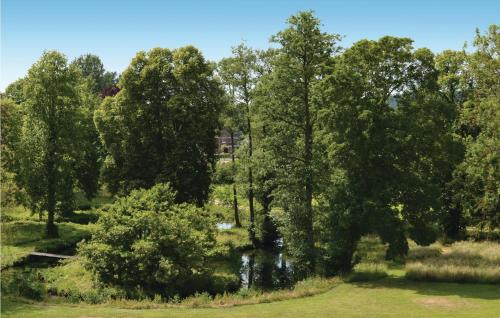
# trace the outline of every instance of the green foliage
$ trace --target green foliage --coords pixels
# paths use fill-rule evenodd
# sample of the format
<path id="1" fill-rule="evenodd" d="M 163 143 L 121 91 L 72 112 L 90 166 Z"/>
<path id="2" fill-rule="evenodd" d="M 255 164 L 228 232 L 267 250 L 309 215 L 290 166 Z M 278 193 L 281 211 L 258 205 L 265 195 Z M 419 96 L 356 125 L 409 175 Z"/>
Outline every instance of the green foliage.
<path id="1" fill-rule="evenodd" d="M 25 101 L 26 97 L 25 96 L 24 90 L 24 86 L 26 82 L 26 78 L 20 78 L 6 87 L 5 92 L 5 97 L 12 100 L 17 104 L 20 104 Z"/>
<path id="2" fill-rule="evenodd" d="M 207 256 L 214 243 L 214 223 L 204 211 L 187 204 L 175 204 L 175 194 L 168 185 L 159 184 L 148 190 L 133 190 L 129 196 L 116 200 L 100 218 L 91 240 L 81 245 L 78 252 L 85 258 L 85 267 L 96 273 L 101 282 L 124 288 L 129 295 L 142 290 L 149 296 L 160 291 L 163 295 L 172 296 L 176 294 L 186 295 L 197 290 L 197 280 L 202 280 L 207 272 L 206 266 Z"/>
<path id="3" fill-rule="evenodd" d="M 223 184 L 232 184 L 234 181 L 234 168 L 232 164 L 228 162 L 226 162 L 218 161 L 213 176 L 212 180 L 214 184 L 218 185 Z"/>
<path id="4" fill-rule="evenodd" d="M 22 123 L 22 111 L 20 106 L 10 99 L 1 97 L 0 102 L 1 128 L 1 141 L 0 145 L 1 157 L 0 167 L 1 185 L 1 207 L 10 207 L 22 202 L 26 199 L 24 190 L 20 188 L 16 180 L 19 163 L 15 155 L 15 151 L 16 145 L 19 141 L 20 128 Z"/>
<path id="5" fill-rule="evenodd" d="M 27 197 L 26 204 L 34 212 L 48 211 L 47 228 L 47 234 L 51 236 L 57 235 L 57 230 L 54 224 L 54 213 L 63 214 L 70 212 L 74 209 L 74 198 L 73 189 L 76 184 L 78 166 L 96 167 L 91 162 L 94 158 L 86 156 L 85 146 L 80 150 L 80 144 L 86 144 L 88 139 L 84 132 L 93 129 L 87 105 L 91 98 L 87 88 L 82 81 L 79 71 L 75 68 L 67 65 L 67 60 L 62 54 L 53 51 L 43 53 L 40 60 L 31 67 L 27 76 L 16 85 L 22 85 L 23 98 L 19 98 L 21 103 L 22 114 L 16 138 L 10 138 L 9 142 L 13 144 L 13 155 L 17 165 L 9 168 L 16 173 L 15 177 L 17 184 L 25 190 Z M 94 176 L 93 183 L 98 182 Z M 85 191 L 89 187 L 83 186 Z"/>
<path id="6" fill-rule="evenodd" d="M 320 78 L 324 76 L 326 65 L 335 49 L 334 44 L 339 37 L 321 32 L 319 20 L 310 12 L 301 12 L 288 19 L 289 27 L 279 33 L 271 39 L 280 46 L 270 59 L 271 71 L 262 77 L 256 92 L 256 103 L 259 109 L 259 120 L 264 121 L 267 138 L 262 141 L 262 146 L 269 155 L 276 172 L 276 189 L 273 194 L 277 204 L 285 211 L 284 226 L 281 230 L 285 237 L 286 246 L 293 257 L 297 259 L 303 275 L 311 274 L 315 266 L 315 255 L 312 199 L 317 187 L 320 158 L 316 131 L 317 125 L 317 116 L 321 103 L 318 103 L 319 94 L 315 89 Z"/>
<path id="7" fill-rule="evenodd" d="M 321 113 L 323 141 L 328 154 L 330 177 L 319 202 L 323 212 L 318 223 L 326 251 L 324 259 L 332 261 L 332 270 L 349 271 L 354 264 L 352 257 L 357 240 L 366 233 L 378 233 L 384 242 L 390 243 L 386 253 L 386 258 L 399 258 L 408 252 L 407 234 L 422 244 L 429 244 L 435 240 L 437 231 L 433 225 L 437 222 L 442 183 L 456 147 L 450 129 L 456 117 L 455 109 L 436 94 L 436 74 L 432 52 L 426 49 L 414 50 L 410 39 L 385 36 L 377 41 L 362 40 L 356 43 L 336 59 L 334 72 L 325 78 L 322 84 L 329 106 Z"/>
<path id="8" fill-rule="evenodd" d="M 474 43 L 478 50 L 469 57 L 470 71 L 475 83 L 473 96 L 464 105 L 460 120 L 468 133 L 463 137 L 466 149 L 465 158 L 460 167 L 462 179 L 465 184 L 461 193 L 462 199 L 461 203 L 471 217 L 470 224 L 485 228 L 494 229 L 500 227 L 500 180 L 500 90 L 500 84 L 498 73 L 500 66 L 499 48 L 500 36 L 499 32 L 500 26 L 492 25 L 485 35 L 477 34 Z"/>
<path id="9" fill-rule="evenodd" d="M 104 162 L 104 178 L 112 192 L 127 193 L 136 188 L 148 188 L 159 182 L 168 182 L 177 191 L 177 202 L 191 202 L 201 206 L 208 196 L 211 174 L 215 161 L 215 153 L 214 140 L 222 104 L 222 91 L 213 76 L 213 68 L 194 47 L 189 46 L 174 50 L 155 48 L 148 52 L 139 52 L 121 76 L 119 83 L 120 91 L 116 96 L 105 99 L 95 114 L 95 122 L 108 155 Z"/>
<path id="10" fill-rule="evenodd" d="M 211 198 L 212 200 L 216 205 L 228 208 L 232 207 L 233 201 L 233 196 L 232 189 L 230 186 L 226 185 L 215 185 L 212 189 Z"/>
<path id="11" fill-rule="evenodd" d="M 225 124 L 230 131 L 239 130 L 245 132 L 246 138 L 246 151 L 244 155 L 251 161 L 254 149 L 252 116 L 254 112 L 253 105 L 253 90 L 259 78 L 257 60 L 257 52 L 248 47 L 243 44 L 240 44 L 232 49 L 233 56 L 228 58 L 222 59 L 219 65 L 219 72 L 224 86 L 230 98 L 229 103 L 229 108 L 225 120 Z M 253 166 L 248 164 L 239 166 L 244 170 L 247 193 L 250 218 L 249 231 L 250 238 L 255 246 L 257 242 L 255 221 L 256 217 L 254 202 L 254 187 Z M 240 226 L 239 218 L 237 214 L 236 195 L 236 190 L 234 197 L 235 208 L 235 222 L 237 226 Z M 233 152 L 232 156 L 233 166 L 236 171 L 236 167 Z"/>
<path id="12" fill-rule="evenodd" d="M 94 123 L 94 113 L 101 101 L 98 95 L 92 91 L 92 81 L 85 77 L 81 82 L 78 88 L 81 104 L 80 119 L 77 125 L 78 130 L 77 135 L 79 142 L 78 160 L 75 166 L 75 171 L 76 185 L 84 192 L 87 199 L 95 197 L 98 191 L 100 172 L 104 155 L 104 149 L 99 137 L 97 130 Z"/>
<path id="13" fill-rule="evenodd" d="M 58 266 L 46 269 L 41 272 L 46 288 L 49 294 L 63 297 L 68 301 L 72 303 L 84 302 L 93 304 L 102 303 L 121 297 L 125 297 L 124 293 L 117 289 L 103 286 L 97 281 L 92 273 L 84 268 L 80 259 L 75 258 L 64 261 Z"/>
<path id="14" fill-rule="evenodd" d="M 98 56 L 91 54 L 86 54 L 81 56 L 74 60 L 71 64 L 75 66 L 81 70 L 83 76 L 87 78 L 91 79 L 91 91 L 96 95 L 100 94 L 104 89 L 113 85 L 116 84 L 116 73 L 114 72 L 105 71 L 104 65 Z"/>
<path id="15" fill-rule="evenodd" d="M 2 295 L 9 295 L 31 299 L 40 301 L 46 297 L 47 292 L 41 278 L 38 270 L 25 269 L 20 271 L 12 270 L 2 271 L 1 280 L 1 287 Z"/>

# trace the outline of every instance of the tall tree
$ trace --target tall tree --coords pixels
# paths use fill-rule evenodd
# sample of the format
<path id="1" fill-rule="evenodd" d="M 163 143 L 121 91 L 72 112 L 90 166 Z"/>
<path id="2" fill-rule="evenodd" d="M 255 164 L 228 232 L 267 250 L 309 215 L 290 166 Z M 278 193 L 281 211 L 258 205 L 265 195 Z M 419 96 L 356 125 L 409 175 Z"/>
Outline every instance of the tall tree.
<path id="1" fill-rule="evenodd" d="M 78 126 L 79 154 L 79 159 L 75 166 L 76 179 L 78 187 L 83 191 L 87 199 L 93 198 L 97 193 L 99 186 L 99 180 L 101 168 L 105 155 L 103 146 L 96 127 L 94 123 L 94 113 L 100 104 L 101 100 L 99 96 L 93 89 L 93 82 L 87 78 L 82 78 L 77 88 L 80 97 L 81 107 L 80 114 L 81 118 L 79 122 L 74 124 Z"/>
<path id="2" fill-rule="evenodd" d="M 436 168 L 437 161 L 433 156 L 441 146 L 439 136 L 441 122 L 433 122 L 433 116 L 447 111 L 446 104 L 434 110 L 434 101 L 420 98 L 420 92 L 431 91 L 435 85 L 436 74 L 432 53 L 427 49 L 413 50 L 410 39 L 404 38 L 384 37 L 377 41 L 362 40 L 356 43 L 335 60 L 335 71 L 323 81 L 326 101 L 330 104 L 322 114 L 322 124 L 321 128 L 330 166 L 330 178 L 319 201 L 323 212 L 320 217 L 322 245 L 325 249 L 324 258 L 331 273 L 352 269 L 352 256 L 360 236 L 372 232 L 378 233 L 389 246 L 386 257 L 393 258 L 405 254 L 408 249 L 405 229 L 409 228 L 413 238 L 425 244 L 424 238 L 432 239 L 432 235 L 419 236 L 422 232 L 433 233 L 429 226 L 434 219 L 432 211 L 437 208 L 439 193 L 436 189 L 437 176 L 432 173 Z"/>
<path id="3" fill-rule="evenodd" d="M 463 192 L 463 173 L 458 169 L 458 165 L 462 162 L 464 155 L 464 151 L 462 143 L 460 142 L 467 132 L 458 120 L 458 114 L 462 111 L 464 102 L 468 99 L 472 90 L 472 82 L 468 70 L 467 55 L 465 51 L 456 51 L 446 50 L 435 57 L 435 66 L 438 73 L 437 83 L 441 94 L 454 110 L 454 123 L 449 132 L 454 135 L 457 142 L 455 149 L 454 154 L 449 156 L 446 169 L 447 175 L 443 179 L 442 190 L 442 218 L 441 222 L 445 234 L 448 239 L 456 240 L 463 236 L 466 224 L 463 208 L 459 193 Z"/>
<path id="4" fill-rule="evenodd" d="M 322 105 L 317 103 L 315 85 L 325 74 L 325 66 L 335 49 L 334 44 L 339 37 L 321 32 L 319 20 L 310 12 L 301 12 L 288 19 L 288 28 L 275 35 L 271 40 L 280 46 L 272 59 L 272 72 L 262 77 L 262 81 L 259 88 L 259 101 L 263 116 L 269 118 L 268 137 L 265 143 L 269 149 L 270 157 L 276 160 L 278 187 L 275 191 L 276 198 L 286 214 L 284 232 L 286 245 L 289 251 L 297 260 L 301 267 L 298 272 L 303 276 L 313 273 L 315 266 L 315 250 L 313 224 L 313 197 L 316 183 L 315 174 L 316 161 L 322 157 L 315 156 L 317 113 Z"/>
<path id="5" fill-rule="evenodd" d="M 22 105 L 25 114 L 20 134 L 19 149 L 15 152 L 19 160 L 20 169 L 19 174 L 22 185 L 26 190 L 30 200 L 32 208 L 47 211 L 48 215 L 46 230 L 48 236 L 58 236 L 57 228 L 54 222 L 55 212 L 64 210 L 73 200 L 74 170 L 74 164 L 78 159 L 78 150 L 77 127 L 75 123 L 79 122 L 80 99 L 78 89 L 79 79 L 79 73 L 76 68 L 68 67 L 66 58 L 60 53 L 53 51 L 44 53 L 39 61 L 30 68 L 24 84 L 25 99 Z"/>
<path id="6" fill-rule="evenodd" d="M 169 182 L 177 194 L 177 201 L 182 202 L 191 202 L 201 205 L 207 200 L 212 171 L 215 161 L 215 134 L 219 124 L 218 120 L 223 104 L 223 93 L 218 82 L 214 77 L 212 64 L 206 61 L 198 50 L 190 45 L 176 50 L 156 48 L 148 52 L 139 52 L 121 76 L 118 86 L 122 89 L 116 96 L 105 98 L 95 114 L 95 122 L 108 155 L 104 163 L 104 177 L 111 191 L 127 193 L 136 188 L 148 188 L 159 182 Z"/>
<path id="7" fill-rule="evenodd" d="M 104 66 L 101 60 L 98 56 L 91 54 L 86 54 L 79 57 L 72 62 L 72 64 L 78 67 L 82 71 L 82 75 L 91 79 L 93 82 L 91 85 L 94 93 L 99 94 L 105 89 L 114 86 L 116 83 L 116 78 L 117 76 L 115 72 L 110 72 L 105 70 Z"/>
<path id="8" fill-rule="evenodd" d="M 460 120 L 462 125 L 466 127 L 467 134 L 464 139 L 466 148 L 465 158 L 459 170 L 463 172 L 465 183 L 465 188 L 463 192 L 465 207 L 471 217 L 472 224 L 478 226 L 482 229 L 487 228 L 493 229 L 500 227 L 500 139 L 500 75 L 500 26 L 492 24 L 483 36 L 478 30 L 473 43 L 477 50 L 469 56 L 468 61 L 470 75 L 473 79 L 473 91 L 471 97 L 464 105 Z"/>
<path id="9" fill-rule="evenodd" d="M 77 67 L 81 71 L 83 78 L 79 88 L 81 91 L 83 111 L 83 118 L 79 132 L 81 136 L 80 152 L 83 158 L 79 162 L 77 166 L 77 178 L 79 187 L 83 190 L 88 200 L 97 194 L 99 177 L 102 164 L 105 154 L 104 148 L 99 137 L 94 121 L 94 113 L 101 101 L 100 97 L 113 96 L 117 89 L 116 85 L 116 73 L 112 72 L 106 71 L 102 62 L 98 56 L 90 54 L 86 54 L 79 57 L 72 62 L 72 65 Z"/>
<path id="10" fill-rule="evenodd" d="M 221 78 L 231 95 L 236 112 L 243 114 L 243 123 L 240 123 L 240 127 L 245 133 L 248 141 L 247 148 L 247 152 L 248 160 L 251 161 L 254 149 L 253 145 L 252 122 L 252 91 L 255 85 L 257 79 L 256 68 L 257 55 L 254 51 L 243 44 L 233 48 L 233 57 L 223 59 L 219 66 Z M 249 234 L 250 238 L 254 245 L 256 244 L 254 196 L 254 180 L 252 167 L 249 163 L 247 166 L 247 183 L 248 187 L 247 192 L 250 216 Z"/>

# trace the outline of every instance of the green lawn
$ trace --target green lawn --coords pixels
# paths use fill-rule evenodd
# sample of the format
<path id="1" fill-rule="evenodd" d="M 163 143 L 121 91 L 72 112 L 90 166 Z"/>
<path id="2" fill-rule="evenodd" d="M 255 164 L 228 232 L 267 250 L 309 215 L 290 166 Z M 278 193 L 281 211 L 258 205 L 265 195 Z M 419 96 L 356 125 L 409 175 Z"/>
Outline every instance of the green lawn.
<path id="1" fill-rule="evenodd" d="M 107 305 L 81 305 L 29 303 L 12 302 L 4 299 L 2 306 L 2 317 L 36 318 L 49 317 L 233 317 L 298 317 L 302 318 L 311 317 L 317 318 L 326 317 L 403 317 L 407 318 L 416 317 L 500 317 L 500 285 L 492 285 L 416 282 L 411 282 L 399 277 L 390 277 L 382 280 L 366 283 L 344 283 L 323 294 L 305 298 L 288 300 L 278 302 L 222 308 L 202 308 L 198 309 L 176 308 L 154 309 L 129 309 L 114 307 Z"/>

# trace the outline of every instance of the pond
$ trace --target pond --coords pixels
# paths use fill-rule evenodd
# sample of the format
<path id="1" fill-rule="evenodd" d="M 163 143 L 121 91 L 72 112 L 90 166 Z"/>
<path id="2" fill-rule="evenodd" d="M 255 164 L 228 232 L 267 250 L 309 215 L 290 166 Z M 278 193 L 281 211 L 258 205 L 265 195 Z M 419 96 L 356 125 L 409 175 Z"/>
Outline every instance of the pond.
<path id="1" fill-rule="evenodd" d="M 289 259 L 280 251 L 253 250 L 248 252 L 242 253 L 241 257 L 240 276 L 240 287 L 244 289 L 253 288 L 267 290 L 291 287 L 297 280 L 294 269 L 293 262 Z"/>
<path id="2" fill-rule="evenodd" d="M 275 248 L 271 250 L 256 249 L 248 251 L 235 251 L 235 255 L 224 261 L 240 279 L 239 287 L 245 289 L 252 288 L 265 289 L 265 290 L 291 287 L 297 281 L 292 260 L 283 254 L 283 239 L 279 238 L 276 242 Z M 233 228 L 234 224 L 225 222 L 221 222 L 217 224 L 217 229 L 222 230 L 228 230 Z"/>

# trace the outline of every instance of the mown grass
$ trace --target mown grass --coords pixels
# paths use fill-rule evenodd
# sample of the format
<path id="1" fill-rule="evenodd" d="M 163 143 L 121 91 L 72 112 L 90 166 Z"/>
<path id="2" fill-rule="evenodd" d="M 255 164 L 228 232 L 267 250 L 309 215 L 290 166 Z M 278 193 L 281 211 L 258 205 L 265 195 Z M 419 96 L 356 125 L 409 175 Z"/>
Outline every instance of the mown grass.
<path id="1" fill-rule="evenodd" d="M 287 317 L 307 318 L 340 317 L 344 318 L 377 317 L 393 317 L 418 318 L 422 317 L 445 318 L 479 318 L 500 316 L 500 291 L 497 285 L 440 283 L 407 281 L 403 278 L 387 278 L 376 281 L 361 283 L 339 283 L 326 292 L 312 296 L 242 306 L 219 306 L 215 308 L 203 305 L 203 301 L 199 299 L 201 308 L 188 308 L 163 304 L 152 304 L 142 307 L 138 302 L 134 304 L 117 302 L 98 305 L 57 303 L 57 301 L 43 303 L 24 301 L 18 299 L 4 298 L 2 302 L 2 318 L 34 318 L 57 317 L 64 318 L 87 317 L 115 317 L 156 318 L 160 317 L 179 318 L 211 317 L 218 318 L 237 317 L 260 317 L 264 318 Z"/>
<path id="2" fill-rule="evenodd" d="M 428 247 L 417 247 L 410 250 L 405 269 L 406 271 L 406 278 L 413 280 L 436 281 L 446 282 L 491 283 L 496 284 L 500 283 L 500 244 L 491 242 L 458 242 L 448 246 L 444 246 L 440 244 L 434 244 Z"/>

